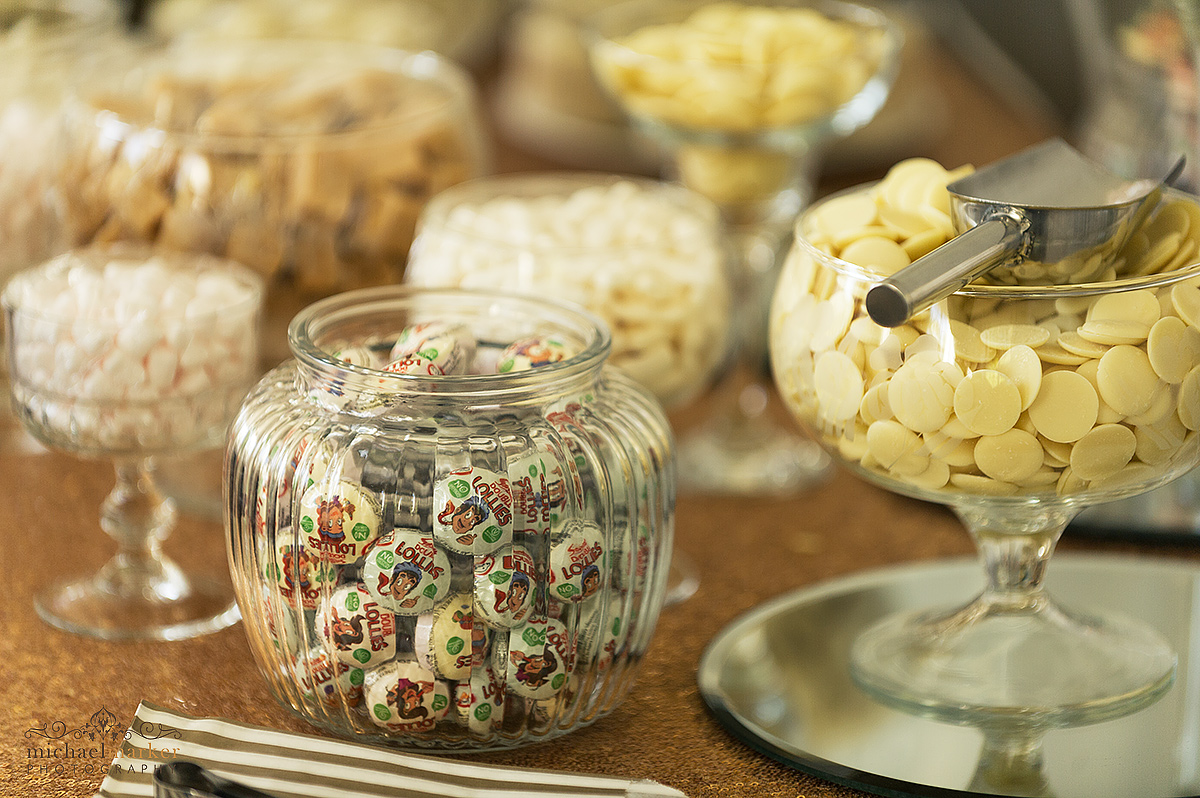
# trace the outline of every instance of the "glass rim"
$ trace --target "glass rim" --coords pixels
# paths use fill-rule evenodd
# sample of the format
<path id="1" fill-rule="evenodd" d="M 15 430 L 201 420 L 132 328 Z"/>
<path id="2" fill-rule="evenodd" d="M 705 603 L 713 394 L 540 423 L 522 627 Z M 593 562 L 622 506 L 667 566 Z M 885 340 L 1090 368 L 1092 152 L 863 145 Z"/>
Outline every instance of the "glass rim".
<path id="1" fill-rule="evenodd" d="M 154 134 L 162 139 L 199 150 L 243 152 L 257 150 L 265 144 L 295 145 L 299 143 L 317 141 L 338 144 L 395 130 L 418 129 L 422 123 L 448 115 L 454 118 L 456 105 L 464 113 L 475 100 L 475 87 L 468 72 L 446 56 L 431 50 L 409 50 L 379 45 L 291 38 L 266 40 L 225 40 L 217 42 L 182 40 L 158 52 L 154 62 L 140 64 L 114 84 L 97 83 L 69 100 L 76 113 L 89 118 L 92 126 L 112 130 L 113 125 L 122 130 L 119 139 L 131 132 Z M 339 56 L 339 67 L 354 68 L 376 67 L 395 76 L 402 85 L 431 87 L 441 94 L 439 101 L 421 108 L 405 110 L 392 119 L 379 123 L 334 131 L 312 132 L 260 132 L 245 134 L 207 133 L 164 126 L 151 118 L 133 117 L 108 107 L 109 103 L 97 102 L 98 98 L 137 95 L 154 75 L 172 70 L 172 57 L 189 53 L 194 55 L 201 48 L 240 54 L 246 61 L 267 60 L 275 53 L 284 53 L 283 68 L 312 62 L 314 50 L 322 57 L 333 55 Z"/>
<path id="2" fill-rule="evenodd" d="M 462 288 L 432 288 L 407 284 L 363 288 L 344 292 L 317 301 L 300 310 L 288 324 L 288 343 L 298 363 L 303 367 L 324 372 L 333 371 L 350 375 L 356 380 L 372 380 L 370 391 L 451 396 L 474 394 L 505 393 L 522 389 L 535 389 L 596 371 L 606 363 L 611 347 L 611 333 L 605 321 L 581 306 L 567 301 L 514 293 Z M 525 310 L 524 317 L 561 324 L 574 324 L 578 330 L 585 330 L 582 350 L 563 360 L 522 371 L 499 373 L 431 375 L 393 373 L 339 360 L 315 343 L 323 322 L 334 323 L 355 313 L 413 304 L 422 298 L 465 299 L 482 307 L 499 302 Z"/>

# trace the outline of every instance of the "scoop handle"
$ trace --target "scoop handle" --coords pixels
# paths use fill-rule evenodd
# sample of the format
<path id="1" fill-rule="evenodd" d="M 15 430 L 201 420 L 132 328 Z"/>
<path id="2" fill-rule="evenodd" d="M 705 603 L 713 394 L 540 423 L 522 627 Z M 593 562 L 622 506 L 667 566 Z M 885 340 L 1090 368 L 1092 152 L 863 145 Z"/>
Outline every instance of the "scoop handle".
<path id="1" fill-rule="evenodd" d="M 904 324 L 914 315 L 966 285 L 974 279 L 1021 250 L 1025 243 L 1026 222 L 1018 212 L 996 214 L 915 261 L 869 290 L 865 302 L 867 311 L 872 320 L 884 327 L 896 327 Z"/>

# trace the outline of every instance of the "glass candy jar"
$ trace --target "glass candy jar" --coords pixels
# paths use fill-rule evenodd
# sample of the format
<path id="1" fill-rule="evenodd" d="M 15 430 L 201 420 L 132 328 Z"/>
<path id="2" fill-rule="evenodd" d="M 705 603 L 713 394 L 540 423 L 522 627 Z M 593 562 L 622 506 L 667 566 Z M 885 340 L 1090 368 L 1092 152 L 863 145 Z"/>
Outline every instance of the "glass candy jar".
<path id="1" fill-rule="evenodd" d="M 661 608 L 673 533 L 675 478 L 671 432 L 658 403 L 622 373 L 606 366 L 610 335 L 599 320 L 574 306 L 489 292 L 381 287 L 346 293 L 315 303 L 296 316 L 288 333 L 294 358 L 267 374 L 246 401 L 233 427 L 225 464 L 231 569 L 252 650 L 276 698 L 307 720 L 330 731 L 420 748 L 497 749 L 555 737 L 597 720 L 626 695 Z M 519 343 L 532 340 L 553 356 L 539 359 Z"/>

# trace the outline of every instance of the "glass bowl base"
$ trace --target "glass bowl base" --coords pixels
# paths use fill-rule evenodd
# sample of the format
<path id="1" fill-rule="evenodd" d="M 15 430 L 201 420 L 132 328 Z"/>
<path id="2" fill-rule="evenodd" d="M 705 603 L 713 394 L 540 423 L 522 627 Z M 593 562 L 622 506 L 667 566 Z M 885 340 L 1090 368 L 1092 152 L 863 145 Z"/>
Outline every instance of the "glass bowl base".
<path id="1" fill-rule="evenodd" d="M 1047 729 L 1089 724 L 1128 714 L 1154 702 L 1169 689 L 1175 678 L 1177 656 L 1168 642 L 1151 627 L 1120 615 L 1082 616 L 1064 611 L 1047 600 L 1032 609 L 1018 611 L 998 609 L 979 600 L 951 613 L 909 613 L 890 616 L 863 632 L 854 642 L 850 656 L 852 678 L 869 696 L 903 711 L 941 721 L 980 727 Z"/>
<path id="2" fill-rule="evenodd" d="M 174 584 L 168 590 L 116 591 L 101 577 L 89 577 L 52 586 L 35 597 L 35 609 L 44 621 L 64 631 L 107 640 L 183 640 L 214 632 L 232 625 L 241 618 L 230 587 L 216 580 L 193 578 Z"/>

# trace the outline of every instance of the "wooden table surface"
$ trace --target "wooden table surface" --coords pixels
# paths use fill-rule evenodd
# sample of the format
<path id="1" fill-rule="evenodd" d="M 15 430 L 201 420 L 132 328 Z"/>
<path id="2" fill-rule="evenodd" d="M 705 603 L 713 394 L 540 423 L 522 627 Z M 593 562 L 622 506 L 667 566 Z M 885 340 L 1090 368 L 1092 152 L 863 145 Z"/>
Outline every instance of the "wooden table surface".
<path id="1" fill-rule="evenodd" d="M 843 472 L 836 472 L 825 484 L 780 499 L 681 495 L 677 509 L 677 546 L 698 565 L 701 586 L 693 598 L 665 609 L 633 693 L 612 715 L 567 737 L 512 752 L 472 756 L 474 761 L 592 772 L 662 781 L 694 797 L 755 795 L 821 798 L 862 794 L 779 765 L 732 738 L 706 709 L 696 686 L 696 666 L 709 639 L 740 614 L 782 593 L 872 568 L 970 554 L 973 546 L 947 510 L 890 494 Z M 113 483 L 111 469 L 44 450 L 21 433 L 9 430 L 0 446 L 0 496 L 5 507 L 6 555 L 0 558 L 0 583 L 7 589 L 0 610 L 0 796 L 86 796 L 97 788 L 110 761 L 83 759 L 51 765 L 30 759 L 28 730 L 58 722 L 75 729 L 103 708 L 127 726 L 139 701 L 146 700 L 193 715 L 215 716 L 298 731 L 313 731 L 274 702 L 258 674 L 240 625 L 199 639 L 169 643 L 109 643 L 63 633 L 40 622 L 31 605 L 34 592 L 54 577 L 94 571 L 112 552 L 112 543 L 96 527 L 99 504 Z M 913 155 L 930 156 L 949 166 L 986 163 L 1046 137 L 1054 129 L 1006 107 L 950 57 L 932 49 L 925 53 L 914 80 L 936 87 L 937 104 L 906 133 Z M 225 568 L 223 533 L 218 523 L 187 514 L 165 548 L 199 568 L 221 574 Z M 881 165 L 865 161 L 855 170 L 853 157 L 839 159 L 840 172 L 821 177 L 820 192 L 879 176 Z M 557 165 L 498 141 L 496 167 L 499 172 L 552 168 Z M 1186 549 L 1068 539 L 1062 547 L 1194 556 Z"/>

